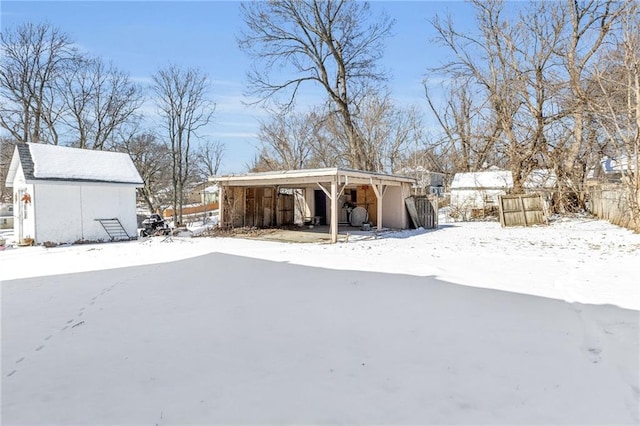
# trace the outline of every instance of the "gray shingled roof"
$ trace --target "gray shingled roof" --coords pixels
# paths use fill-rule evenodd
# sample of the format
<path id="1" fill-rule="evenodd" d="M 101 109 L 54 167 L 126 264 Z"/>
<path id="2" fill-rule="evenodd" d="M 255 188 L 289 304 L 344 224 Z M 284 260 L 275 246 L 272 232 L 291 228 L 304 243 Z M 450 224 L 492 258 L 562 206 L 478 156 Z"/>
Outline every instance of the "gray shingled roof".
<path id="1" fill-rule="evenodd" d="M 18 152 L 24 175 L 26 180 L 34 179 L 34 164 L 31 155 L 28 143 L 17 143 L 16 148 Z"/>

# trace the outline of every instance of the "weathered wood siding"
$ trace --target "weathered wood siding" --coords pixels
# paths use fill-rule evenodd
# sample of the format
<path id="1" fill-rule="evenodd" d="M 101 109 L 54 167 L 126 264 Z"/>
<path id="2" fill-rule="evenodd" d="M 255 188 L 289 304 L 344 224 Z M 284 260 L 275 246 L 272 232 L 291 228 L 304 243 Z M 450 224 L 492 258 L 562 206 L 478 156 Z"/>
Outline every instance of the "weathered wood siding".
<path id="1" fill-rule="evenodd" d="M 357 206 L 362 207 L 366 209 L 368 214 L 368 220 L 373 226 L 377 225 L 377 198 L 373 189 L 370 185 L 361 185 L 357 187 Z"/>
<path id="2" fill-rule="evenodd" d="M 628 189 L 622 185 L 616 184 L 606 184 L 604 185 L 596 185 L 589 188 L 590 202 L 589 211 L 597 217 L 608 221 L 616 225 L 628 228 L 636 232 L 640 232 L 640 223 L 634 221 L 632 209 L 629 205 L 629 198 Z M 640 201 L 640 192 L 635 199 Z M 640 217 L 640 212 L 636 212 L 636 217 Z"/>
<path id="3" fill-rule="evenodd" d="M 223 227 L 240 227 L 244 226 L 244 188 L 236 187 L 229 187 L 224 189 L 224 198 L 222 201 L 224 204 L 223 213 L 223 217 L 220 218 L 220 222 Z"/>
<path id="4" fill-rule="evenodd" d="M 220 224 L 225 227 L 266 227 L 284 225 L 290 225 L 294 223 L 294 196 L 289 194 L 277 194 L 274 187 L 227 187 L 224 191 L 224 201 L 223 217 Z"/>
<path id="5" fill-rule="evenodd" d="M 519 226 L 529 226 L 533 225 L 546 224 L 545 206 L 542 197 L 538 194 L 519 194 L 515 195 L 501 195 L 498 202 L 500 221 L 503 227 Z"/>
<path id="6" fill-rule="evenodd" d="M 284 225 L 293 225 L 295 220 L 295 215 L 294 194 L 284 194 L 280 193 L 277 197 L 277 222 L 275 225 L 279 226 Z"/>

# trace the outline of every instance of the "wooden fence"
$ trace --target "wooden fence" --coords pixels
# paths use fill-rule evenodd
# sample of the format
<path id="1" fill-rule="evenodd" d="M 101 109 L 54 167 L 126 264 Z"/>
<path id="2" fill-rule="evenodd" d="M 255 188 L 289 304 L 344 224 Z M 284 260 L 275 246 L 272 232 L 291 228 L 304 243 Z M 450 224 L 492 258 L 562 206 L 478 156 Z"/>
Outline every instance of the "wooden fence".
<path id="1" fill-rule="evenodd" d="M 425 229 L 433 229 L 438 228 L 438 201 L 437 197 L 425 196 L 413 196 L 408 198 L 404 201 L 413 225 L 416 229 L 421 227 Z"/>
<path id="2" fill-rule="evenodd" d="M 500 220 L 502 227 L 521 226 L 528 226 L 548 223 L 547 222 L 544 203 L 540 194 L 518 194 L 516 195 L 500 195 L 498 198 L 498 207 Z"/>
<path id="3" fill-rule="evenodd" d="M 636 211 L 634 216 L 632 209 L 629 205 L 629 196 L 628 189 L 622 185 L 618 184 L 605 184 L 603 185 L 595 185 L 589 188 L 589 209 L 591 213 L 597 217 L 608 221 L 616 225 L 628 228 L 636 232 L 640 232 L 640 221 L 633 217 L 640 218 L 640 212 Z M 640 201 L 640 192 L 635 199 Z"/>
<path id="4" fill-rule="evenodd" d="M 214 210 L 218 209 L 218 203 L 212 203 L 210 204 L 199 205 L 193 206 L 187 206 L 183 207 L 182 212 L 183 216 L 204 213 Z M 172 218 L 174 213 L 173 208 L 168 208 L 163 211 L 163 217 L 166 219 Z"/>

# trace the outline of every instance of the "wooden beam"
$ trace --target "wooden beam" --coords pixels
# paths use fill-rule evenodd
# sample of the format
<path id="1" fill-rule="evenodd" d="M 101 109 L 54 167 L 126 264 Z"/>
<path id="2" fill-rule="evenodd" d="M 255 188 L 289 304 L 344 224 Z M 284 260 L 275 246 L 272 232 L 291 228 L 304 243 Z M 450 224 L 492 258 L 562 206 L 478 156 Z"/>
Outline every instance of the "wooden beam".
<path id="1" fill-rule="evenodd" d="M 320 182 L 317 182 L 317 184 L 323 191 L 328 198 L 331 198 L 331 195 L 330 190 L 326 189 Z M 347 185 L 347 182 L 345 182 L 345 183 L 341 185 L 340 189 L 338 192 L 337 197 L 339 198 L 342 194 Z"/>
<path id="2" fill-rule="evenodd" d="M 338 198 L 343 195 L 344 190 L 346 187 L 347 183 L 345 181 L 345 183 L 341 185 L 337 194 L 337 198 Z"/>
<path id="3" fill-rule="evenodd" d="M 322 185 L 321 183 L 317 182 L 317 184 L 325 194 L 328 198 L 331 198 L 330 188 L 329 190 Z"/>
<path id="4" fill-rule="evenodd" d="M 387 189 L 387 186 L 381 183 L 375 183 L 371 177 L 370 183 L 376 196 L 377 201 L 376 205 L 377 207 L 377 222 L 376 226 L 377 230 L 382 230 L 383 225 L 382 222 L 382 201 Z"/>

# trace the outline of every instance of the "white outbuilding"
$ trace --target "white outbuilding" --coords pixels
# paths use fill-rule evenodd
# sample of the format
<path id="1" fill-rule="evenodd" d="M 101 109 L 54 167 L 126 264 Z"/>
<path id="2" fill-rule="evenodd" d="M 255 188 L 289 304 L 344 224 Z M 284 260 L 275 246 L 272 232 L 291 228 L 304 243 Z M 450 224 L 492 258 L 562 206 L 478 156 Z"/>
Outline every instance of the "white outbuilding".
<path id="1" fill-rule="evenodd" d="M 511 193 L 513 189 L 513 172 L 492 167 L 487 171 L 459 173 L 455 174 L 450 190 L 450 205 L 455 212 L 464 216 L 484 215 L 489 212 L 498 208 L 500 196 Z M 550 169 L 535 169 L 530 172 L 522 184 L 525 193 L 536 193 L 542 196 L 548 207 L 556 186 L 557 177 L 554 171 Z"/>
<path id="2" fill-rule="evenodd" d="M 476 172 L 456 173 L 451 184 L 451 205 L 457 209 L 464 210 L 483 209 L 489 207 L 497 206 L 499 195 L 505 195 L 513 186 L 513 179 L 510 171 L 493 168 L 489 170 L 480 172 Z"/>
<path id="3" fill-rule="evenodd" d="M 19 244 L 40 244 L 49 243 L 56 244 L 95 241 L 111 241 L 137 238 L 136 203 L 136 188 L 141 187 L 143 182 L 130 156 L 124 153 L 79 149 L 46 144 L 18 143 L 14 152 L 6 180 L 7 187 L 13 187 L 14 234 Z"/>

